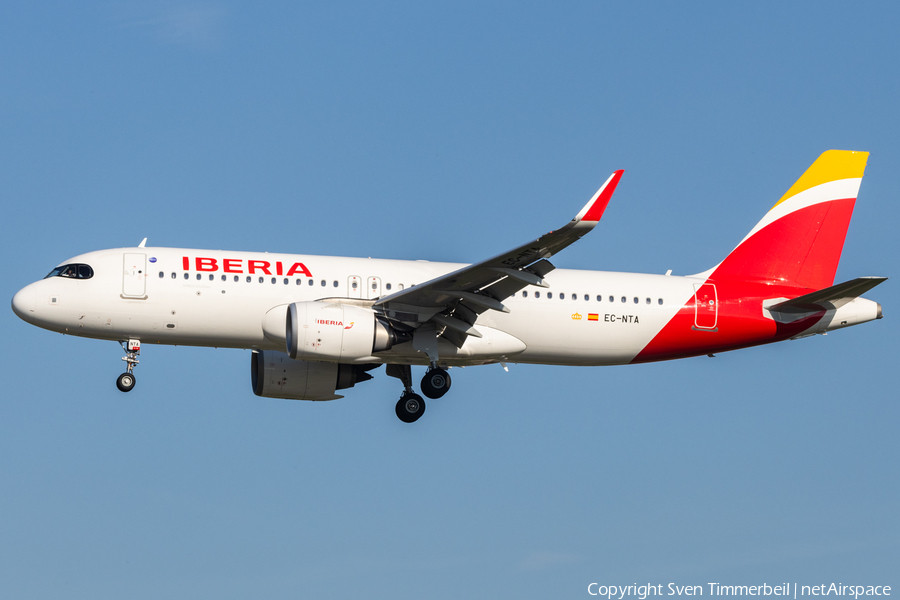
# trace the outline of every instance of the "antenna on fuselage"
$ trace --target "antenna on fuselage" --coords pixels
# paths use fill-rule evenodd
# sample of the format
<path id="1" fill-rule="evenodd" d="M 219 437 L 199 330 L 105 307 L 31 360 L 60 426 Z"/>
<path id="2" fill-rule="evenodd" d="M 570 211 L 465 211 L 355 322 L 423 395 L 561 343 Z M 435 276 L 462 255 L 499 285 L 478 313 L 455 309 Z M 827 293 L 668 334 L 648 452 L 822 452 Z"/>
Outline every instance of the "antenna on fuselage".
<path id="1" fill-rule="evenodd" d="M 140 248 L 144 248 L 147 241 L 147 238 L 145 237 L 138 246 Z"/>

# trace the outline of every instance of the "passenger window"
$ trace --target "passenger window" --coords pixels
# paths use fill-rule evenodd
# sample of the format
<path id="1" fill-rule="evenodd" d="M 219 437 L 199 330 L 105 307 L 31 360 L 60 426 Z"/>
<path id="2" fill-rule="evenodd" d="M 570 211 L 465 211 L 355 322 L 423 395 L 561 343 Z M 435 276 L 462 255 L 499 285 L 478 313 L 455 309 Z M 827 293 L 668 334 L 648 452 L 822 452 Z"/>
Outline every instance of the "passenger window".
<path id="1" fill-rule="evenodd" d="M 535 298 L 540 298 L 540 293 L 539 291 L 535 291 Z"/>
<path id="2" fill-rule="evenodd" d="M 358 282 L 354 281 L 353 281 L 351 285 L 352 285 L 352 289 L 354 290 L 358 289 Z M 388 284 L 387 283 L 388 287 L 387 289 L 390 289 L 390 284 Z"/>
<path id="3" fill-rule="evenodd" d="M 614 296 L 610 295 L 609 298 L 609 302 L 614 302 Z"/>
<path id="4" fill-rule="evenodd" d="M 333 287 L 336 288 L 337 288 L 339 284 L 337 280 L 336 280 L 334 281 L 333 282 Z"/>
<path id="5" fill-rule="evenodd" d="M 651 304 L 651 300 L 648 296 L 648 298 L 646 298 L 646 304 L 649 305 Z"/>
<path id="6" fill-rule="evenodd" d="M 311 286 L 315 285 L 314 284 L 313 278 L 308 280 L 308 285 Z"/>
<path id="7" fill-rule="evenodd" d="M 235 275 L 234 278 L 234 282 L 239 282 L 239 276 Z"/>
<path id="8" fill-rule="evenodd" d="M 587 301 L 589 301 L 589 295 L 587 294 L 584 295 L 584 300 Z"/>
<path id="9" fill-rule="evenodd" d="M 523 290 L 522 293 L 523 298 L 527 298 L 528 296 L 528 291 Z"/>
<path id="10" fill-rule="evenodd" d="M 301 279 L 297 278 L 299 279 L 296 279 L 296 285 L 301 285 Z"/>
<path id="11" fill-rule="evenodd" d="M 277 278 L 273 277 L 271 279 L 271 283 L 274 284 L 276 284 L 277 280 Z"/>
<path id="12" fill-rule="evenodd" d="M 214 281 L 214 275 L 212 274 L 209 275 L 209 280 L 212 281 Z"/>
<path id="13" fill-rule="evenodd" d="M 572 300 L 577 300 L 577 295 L 573 293 L 572 296 Z M 587 299 L 587 296 L 585 296 L 585 299 Z"/>
<path id="14" fill-rule="evenodd" d="M 196 276 L 196 278 L 198 281 L 201 280 L 202 275 L 199 273 L 197 273 Z"/>
<path id="15" fill-rule="evenodd" d="M 661 305 L 663 305 L 663 299 L 661 298 L 658 299 L 658 304 Z"/>
<path id="16" fill-rule="evenodd" d="M 163 278 L 164 276 L 164 272 L 160 271 L 162 272 L 159 272 L 159 278 Z"/>
<path id="17" fill-rule="evenodd" d="M 258 281 L 260 284 L 264 283 L 264 278 L 259 276 Z"/>
<path id="18" fill-rule="evenodd" d="M 184 273 L 184 279 L 187 280 L 189 279 L 189 273 Z"/>
<path id="19" fill-rule="evenodd" d="M 398 284 L 398 288 L 399 290 L 403 290 L 404 288 L 404 284 Z"/>
<path id="20" fill-rule="evenodd" d="M 621 302 L 624 303 L 628 302 L 627 301 L 626 297 L 624 296 L 621 297 Z"/>
<path id="21" fill-rule="evenodd" d="M 634 304 L 638 304 L 639 303 L 639 299 L 640 298 L 636 297 L 635 296 L 633 300 Z"/>
<path id="22" fill-rule="evenodd" d="M 602 300 L 602 296 L 601 295 L 597 295 L 596 297 L 596 301 L 599 302 L 603 301 Z"/>
<path id="23" fill-rule="evenodd" d="M 176 273 L 174 272 L 171 273 L 171 278 L 174 279 L 176 279 Z"/>
<path id="24" fill-rule="evenodd" d="M 221 274 L 221 281 L 223 281 L 223 282 L 227 281 L 227 276 L 223 274 L 222 276 Z"/>
<path id="25" fill-rule="evenodd" d="M 326 286 L 326 282 L 325 280 L 321 280 L 321 287 L 325 287 Z"/>
<path id="26" fill-rule="evenodd" d="M 283 282 L 286 286 L 287 284 L 288 286 L 289 280 L 288 278 L 284 278 Z"/>
<path id="27" fill-rule="evenodd" d="M 249 283 L 251 282 L 251 277 L 249 276 L 246 277 L 246 282 Z"/>

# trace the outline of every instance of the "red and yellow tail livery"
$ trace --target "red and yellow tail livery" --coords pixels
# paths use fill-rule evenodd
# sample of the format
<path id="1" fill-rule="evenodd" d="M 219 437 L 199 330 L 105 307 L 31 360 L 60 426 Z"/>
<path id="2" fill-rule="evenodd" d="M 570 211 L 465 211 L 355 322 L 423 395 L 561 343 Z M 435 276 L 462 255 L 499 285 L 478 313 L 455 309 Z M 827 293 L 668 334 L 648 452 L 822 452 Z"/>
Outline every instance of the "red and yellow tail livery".
<path id="1" fill-rule="evenodd" d="M 868 152 L 829 150 L 822 154 L 772 208 L 744 239 L 712 273 L 710 278 L 716 280 L 736 279 L 792 286 L 807 289 L 819 289 L 832 285 L 868 157 Z"/>
<path id="2" fill-rule="evenodd" d="M 828 150 L 818 158 L 723 261 L 711 270 L 695 276 L 694 292 L 682 308 L 638 355 L 634 363 L 712 353 L 824 332 L 881 316 L 880 305 L 857 297 L 885 278 L 864 278 L 836 286 L 831 290 L 868 156 L 867 152 Z M 800 305 L 789 301 L 819 292 L 820 300 Z"/>

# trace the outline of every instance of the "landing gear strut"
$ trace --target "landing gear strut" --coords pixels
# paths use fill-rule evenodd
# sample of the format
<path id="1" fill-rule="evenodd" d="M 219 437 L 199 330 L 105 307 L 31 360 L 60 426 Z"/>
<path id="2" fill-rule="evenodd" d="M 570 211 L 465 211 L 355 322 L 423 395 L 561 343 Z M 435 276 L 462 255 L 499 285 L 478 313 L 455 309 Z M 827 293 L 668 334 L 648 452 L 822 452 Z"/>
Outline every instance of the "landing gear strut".
<path id="1" fill-rule="evenodd" d="M 444 369 L 439 367 L 432 367 L 426 373 L 421 382 L 421 388 L 424 395 L 431 399 L 436 399 L 441 397 L 449 391 L 451 384 L 451 379 L 448 372 Z"/>
<path id="2" fill-rule="evenodd" d="M 134 388 L 136 381 L 133 371 L 134 367 L 139 363 L 138 357 L 140 353 L 140 340 L 131 339 L 127 341 L 120 341 L 120 344 L 126 352 L 126 356 L 121 359 L 127 363 L 126 372 L 122 374 L 117 378 L 116 383 L 117 388 L 123 392 L 129 392 Z"/>
<path id="3" fill-rule="evenodd" d="M 404 391 L 396 405 L 395 411 L 399 419 L 406 423 L 413 423 L 421 417 L 425 410 L 425 401 L 417 394 L 412 389 L 411 367 L 408 365 L 401 365 L 389 364 L 386 368 L 386 375 L 400 379 L 404 386 Z"/>

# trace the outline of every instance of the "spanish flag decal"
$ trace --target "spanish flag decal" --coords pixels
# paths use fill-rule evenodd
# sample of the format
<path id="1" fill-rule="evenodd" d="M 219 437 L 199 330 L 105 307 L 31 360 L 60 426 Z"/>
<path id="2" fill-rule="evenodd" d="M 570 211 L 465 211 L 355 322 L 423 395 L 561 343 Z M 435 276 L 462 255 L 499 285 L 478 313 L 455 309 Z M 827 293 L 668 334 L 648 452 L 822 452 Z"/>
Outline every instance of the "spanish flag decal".
<path id="1" fill-rule="evenodd" d="M 591 321 L 598 321 L 598 314 L 593 313 L 589 313 L 588 316 L 588 320 Z"/>

